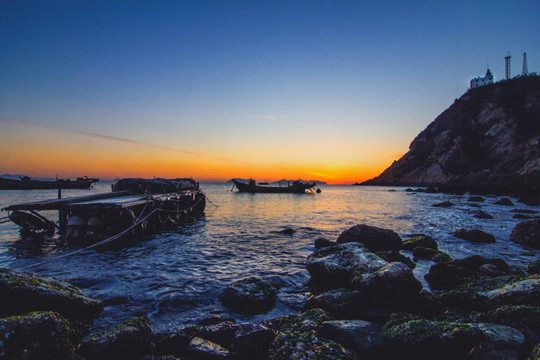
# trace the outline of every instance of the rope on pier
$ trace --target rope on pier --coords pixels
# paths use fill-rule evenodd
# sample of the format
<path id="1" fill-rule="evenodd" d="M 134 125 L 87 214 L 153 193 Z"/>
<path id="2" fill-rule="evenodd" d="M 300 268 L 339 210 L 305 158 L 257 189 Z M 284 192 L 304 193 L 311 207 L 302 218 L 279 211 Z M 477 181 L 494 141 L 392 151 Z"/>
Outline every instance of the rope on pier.
<path id="1" fill-rule="evenodd" d="M 0 224 L 6 223 L 10 221 L 11 221 L 9 217 L 10 216 L 8 216 L 0 218 Z"/>

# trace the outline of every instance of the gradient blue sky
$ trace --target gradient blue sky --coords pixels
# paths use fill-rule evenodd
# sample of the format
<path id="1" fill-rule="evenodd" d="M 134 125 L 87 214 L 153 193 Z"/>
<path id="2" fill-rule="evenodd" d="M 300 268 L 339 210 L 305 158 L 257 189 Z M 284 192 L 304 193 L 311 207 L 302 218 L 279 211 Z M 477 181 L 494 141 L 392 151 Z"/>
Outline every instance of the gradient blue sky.
<path id="1" fill-rule="evenodd" d="M 487 62 L 497 81 L 504 77 L 504 56 L 511 51 L 513 75 L 521 73 L 522 52 L 527 52 L 529 71 L 540 71 L 540 2 L 534 1 L 238 1 L 4 1 L 0 1 L 0 149 L 0 173 L 13 172 L 44 176 L 51 175 L 75 176 L 74 171 L 101 176 L 194 176 L 203 180 L 218 180 L 237 176 L 267 178 L 318 178 L 331 182 L 362 180 L 376 175 L 407 150 L 411 140 L 468 88 L 470 78 L 485 74 Z M 168 162 L 177 169 L 165 171 Z"/>

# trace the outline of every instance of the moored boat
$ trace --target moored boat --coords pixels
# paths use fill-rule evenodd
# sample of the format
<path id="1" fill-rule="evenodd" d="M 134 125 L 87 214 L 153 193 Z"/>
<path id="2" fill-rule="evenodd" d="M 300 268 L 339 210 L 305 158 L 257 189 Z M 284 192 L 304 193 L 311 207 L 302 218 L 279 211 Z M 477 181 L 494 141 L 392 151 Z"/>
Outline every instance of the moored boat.
<path id="1" fill-rule="evenodd" d="M 67 179 L 45 180 L 39 180 L 33 179 L 27 176 L 23 176 L 18 179 L 0 178 L 0 190 L 34 190 L 57 189 L 89 189 L 94 183 L 100 181 L 97 178 L 79 177 L 75 180 Z"/>
<path id="2" fill-rule="evenodd" d="M 313 189 L 317 184 L 313 181 L 308 182 L 300 181 L 293 181 L 292 184 L 288 182 L 287 186 L 272 186 L 268 185 L 256 184 L 255 180 L 251 179 L 246 183 L 233 179 L 234 184 L 237 188 L 239 192 L 258 193 L 304 193 L 308 190 L 313 191 Z"/>

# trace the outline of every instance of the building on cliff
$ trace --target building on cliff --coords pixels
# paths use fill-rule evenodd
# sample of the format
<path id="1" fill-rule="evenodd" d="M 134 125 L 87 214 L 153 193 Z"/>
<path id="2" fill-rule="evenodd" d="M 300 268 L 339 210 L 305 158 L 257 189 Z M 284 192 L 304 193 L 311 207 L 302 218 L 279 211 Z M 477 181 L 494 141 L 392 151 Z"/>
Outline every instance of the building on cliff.
<path id="1" fill-rule="evenodd" d="M 491 84 L 493 84 L 493 76 L 489 68 L 488 68 L 485 76 L 483 77 L 477 77 L 471 80 L 470 83 L 470 89 Z"/>

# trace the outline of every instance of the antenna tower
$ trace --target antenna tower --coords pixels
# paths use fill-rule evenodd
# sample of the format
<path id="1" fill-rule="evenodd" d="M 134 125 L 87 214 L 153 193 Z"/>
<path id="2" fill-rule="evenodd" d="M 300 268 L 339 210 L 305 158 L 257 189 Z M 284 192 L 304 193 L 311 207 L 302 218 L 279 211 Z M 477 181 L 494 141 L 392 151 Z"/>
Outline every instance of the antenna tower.
<path id="1" fill-rule="evenodd" d="M 509 51 L 508 54 L 505 58 L 505 79 L 508 80 L 511 78 L 511 72 L 510 63 L 511 57 Z"/>
<path id="2" fill-rule="evenodd" d="M 528 75 L 527 58 L 526 53 L 527 52 L 523 53 L 523 61 L 522 76 L 528 76 Z"/>

